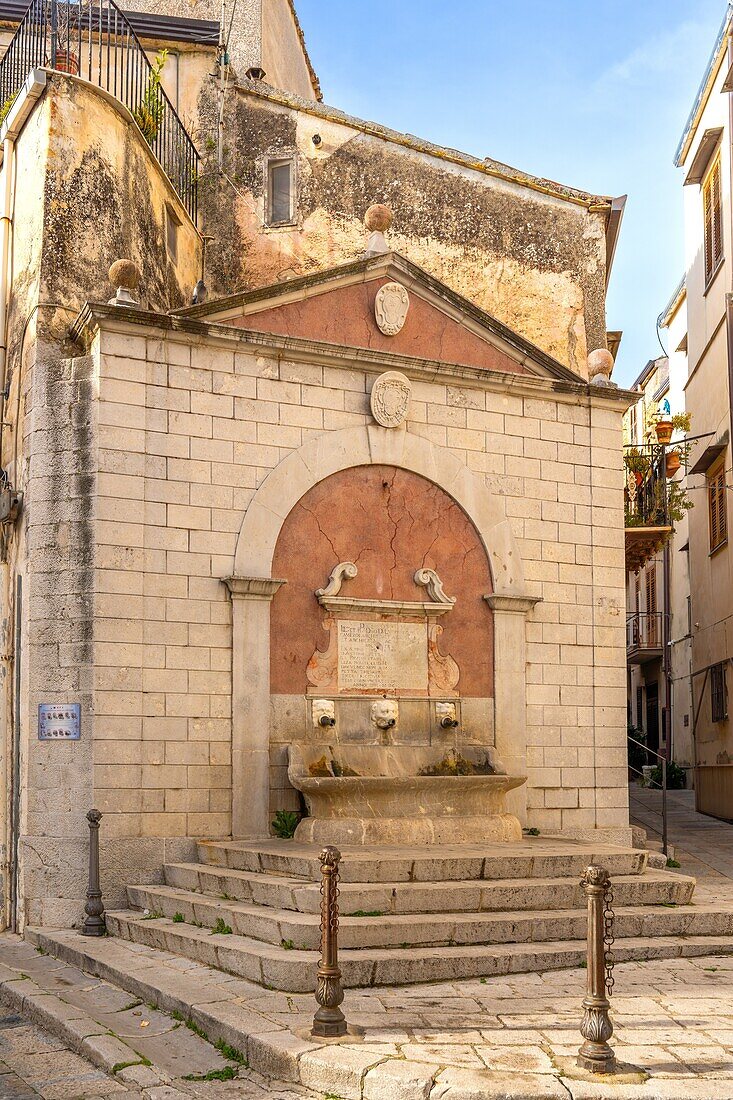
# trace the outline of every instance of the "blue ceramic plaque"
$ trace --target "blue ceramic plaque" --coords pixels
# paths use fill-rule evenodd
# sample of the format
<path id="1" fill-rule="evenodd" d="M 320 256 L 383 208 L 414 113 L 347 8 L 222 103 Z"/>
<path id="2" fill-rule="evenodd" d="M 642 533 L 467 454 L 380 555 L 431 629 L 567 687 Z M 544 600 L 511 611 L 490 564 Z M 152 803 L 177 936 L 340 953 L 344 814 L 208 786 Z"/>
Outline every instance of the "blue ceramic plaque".
<path id="1" fill-rule="evenodd" d="M 80 723 L 81 709 L 79 704 L 62 704 L 39 704 L 39 713 L 38 739 L 42 741 L 61 740 L 69 740 L 76 741 L 80 740 Z"/>

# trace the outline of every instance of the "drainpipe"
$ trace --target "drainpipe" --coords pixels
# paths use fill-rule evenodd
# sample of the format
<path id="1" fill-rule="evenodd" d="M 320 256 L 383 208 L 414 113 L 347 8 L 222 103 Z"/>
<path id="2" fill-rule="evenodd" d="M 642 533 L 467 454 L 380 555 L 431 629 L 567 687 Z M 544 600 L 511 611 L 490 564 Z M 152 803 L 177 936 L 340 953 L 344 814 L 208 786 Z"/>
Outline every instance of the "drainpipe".
<path id="1" fill-rule="evenodd" d="M 9 291 L 9 275 L 8 271 L 11 239 L 14 191 L 13 184 L 15 153 L 15 140 L 6 134 L 3 146 L 3 156 L 0 216 L 0 392 L 5 393 L 6 387 L 7 335 L 7 322 Z"/>

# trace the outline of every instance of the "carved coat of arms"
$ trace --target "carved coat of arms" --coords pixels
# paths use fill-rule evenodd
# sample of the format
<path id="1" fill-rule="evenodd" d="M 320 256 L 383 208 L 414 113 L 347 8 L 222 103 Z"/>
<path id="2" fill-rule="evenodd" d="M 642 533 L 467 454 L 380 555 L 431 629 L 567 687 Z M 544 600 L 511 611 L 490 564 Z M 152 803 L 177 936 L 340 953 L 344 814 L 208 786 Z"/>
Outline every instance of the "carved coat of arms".
<path id="1" fill-rule="evenodd" d="M 397 335 L 402 329 L 405 323 L 409 307 L 409 298 L 407 290 L 401 285 L 395 282 L 390 282 L 380 287 L 377 293 L 375 301 L 375 316 L 376 322 L 381 332 L 389 336 Z"/>
<path id="2" fill-rule="evenodd" d="M 375 420 L 382 426 L 389 428 L 398 427 L 407 418 L 411 393 L 411 384 L 408 378 L 398 371 L 390 371 L 383 374 L 375 381 L 371 393 L 371 410 Z"/>

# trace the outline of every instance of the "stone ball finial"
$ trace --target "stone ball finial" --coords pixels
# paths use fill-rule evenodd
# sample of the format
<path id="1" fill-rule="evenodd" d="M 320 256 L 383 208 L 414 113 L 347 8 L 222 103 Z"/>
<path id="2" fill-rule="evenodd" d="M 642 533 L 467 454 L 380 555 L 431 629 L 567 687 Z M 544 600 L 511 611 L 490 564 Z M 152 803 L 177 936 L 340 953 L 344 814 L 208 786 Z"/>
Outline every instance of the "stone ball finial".
<path id="1" fill-rule="evenodd" d="M 141 277 L 141 273 L 139 267 L 131 260 L 122 258 L 114 262 L 109 269 L 109 279 L 112 285 L 116 288 L 121 286 L 131 290 L 137 289 L 139 285 Z"/>
<path id="2" fill-rule="evenodd" d="M 610 381 L 610 377 L 614 367 L 614 360 L 612 355 L 607 349 L 598 349 L 591 352 L 588 357 L 588 371 L 591 384 L 603 386 L 614 385 Z"/>
<path id="3" fill-rule="evenodd" d="M 110 266 L 108 274 L 111 283 L 116 289 L 116 295 L 109 300 L 109 304 L 135 307 L 140 304 L 133 296 L 133 292 L 138 288 L 141 278 L 140 267 L 130 259 L 119 259 Z"/>
<path id="4" fill-rule="evenodd" d="M 389 253 L 390 249 L 383 234 L 392 226 L 393 216 L 391 209 L 383 204 L 373 204 L 367 211 L 365 217 L 365 225 L 370 234 L 367 246 L 366 257 L 373 257 Z"/>
<path id="5" fill-rule="evenodd" d="M 393 222 L 393 214 L 391 208 L 384 204 L 374 204 L 368 208 L 364 219 L 366 228 L 371 232 L 385 232 L 389 230 Z"/>

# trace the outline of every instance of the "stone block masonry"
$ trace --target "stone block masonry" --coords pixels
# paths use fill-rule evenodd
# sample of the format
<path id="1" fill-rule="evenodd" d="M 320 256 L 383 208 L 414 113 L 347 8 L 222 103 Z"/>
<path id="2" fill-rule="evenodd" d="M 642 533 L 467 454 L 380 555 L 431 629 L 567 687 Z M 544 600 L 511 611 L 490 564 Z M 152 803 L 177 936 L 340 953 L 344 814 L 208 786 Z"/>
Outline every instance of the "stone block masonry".
<path id="1" fill-rule="evenodd" d="M 373 364 L 268 337 L 180 322 L 173 333 L 153 315 L 102 311 L 84 331 L 89 354 L 45 375 L 37 368 L 27 437 L 30 479 L 28 549 L 33 573 L 29 607 L 29 680 L 24 717 L 28 748 L 28 813 L 25 834 L 27 919 L 37 924 L 70 924 L 79 914 L 86 876 L 83 815 L 92 804 L 102 810 L 102 871 L 108 904 L 119 904 L 126 881 L 156 882 L 162 863 L 192 858 L 193 839 L 231 835 L 233 787 L 246 791 L 255 783 L 254 758 L 244 757 L 232 774 L 232 601 L 223 580 L 234 575 L 237 538 L 254 496 L 273 469 L 308 445 L 346 448 L 341 463 L 348 466 L 350 440 L 373 430 L 368 395 L 380 370 Z M 626 802 L 624 668 L 624 564 L 619 437 L 623 402 L 576 386 L 449 367 L 425 377 L 418 360 L 398 360 L 411 376 L 412 400 L 405 435 L 437 455 L 436 482 L 451 468 L 476 478 L 505 518 L 521 560 L 530 611 L 526 620 L 496 606 L 495 623 L 506 620 L 505 675 L 496 692 L 496 705 L 526 717 L 526 823 L 548 833 L 630 840 Z M 82 741 L 50 746 L 35 741 L 35 708 L 51 694 L 83 701 Z M 296 806 L 273 713 L 269 811 Z M 72 432 L 58 419 L 60 407 L 72 408 Z M 256 720 L 271 723 L 267 707 Z"/>

